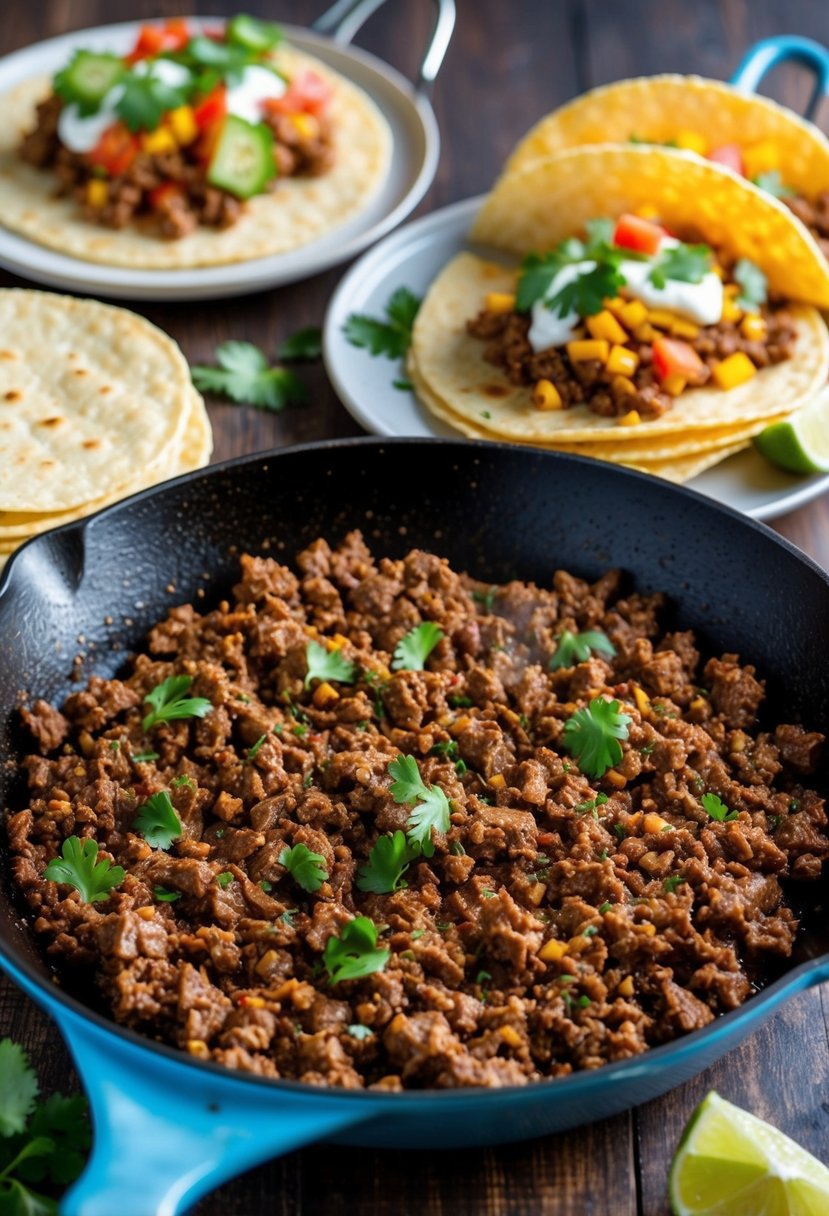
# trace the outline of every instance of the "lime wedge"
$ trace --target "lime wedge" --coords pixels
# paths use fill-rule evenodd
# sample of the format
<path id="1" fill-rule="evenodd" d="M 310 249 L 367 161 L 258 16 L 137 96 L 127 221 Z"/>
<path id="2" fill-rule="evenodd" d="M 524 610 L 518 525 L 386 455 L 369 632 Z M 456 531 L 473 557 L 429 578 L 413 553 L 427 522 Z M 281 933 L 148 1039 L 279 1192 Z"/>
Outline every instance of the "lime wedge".
<path id="1" fill-rule="evenodd" d="M 829 389 L 824 388 L 810 402 L 783 421 L 769 425 L 755 437 L 754 442 L 761 454 L 775 464 L 787 470 L 797 473 L 829 472 Z"/>
<path id="2" fill-rule="evenodd" d="M 825 1216 L 829 1211 L 829 1169 L 779 1130 L 722 1098 L 712 1090 L 696 1109 L 686 1127 L 671 1166 L 669 1178 L 669 1194 L 674 1216 Z"/>

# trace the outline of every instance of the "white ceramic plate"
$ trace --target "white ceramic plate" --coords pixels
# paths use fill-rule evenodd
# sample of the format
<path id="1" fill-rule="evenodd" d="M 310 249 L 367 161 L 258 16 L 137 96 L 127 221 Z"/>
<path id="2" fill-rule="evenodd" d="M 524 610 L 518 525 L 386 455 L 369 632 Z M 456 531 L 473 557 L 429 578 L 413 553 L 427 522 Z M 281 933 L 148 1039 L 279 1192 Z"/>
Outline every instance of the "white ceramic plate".
<path id="1" fill-rule="evenodd" d="M 474 215 L 484 196 L 459 202 L 403 227 L 363 256 L 343 278 L 329 305 L 324 326 L 324 356 L 328 374 L 340 398 L 354 418 L 369 431 L 378 435 L 458 437 L 458 432 L 432 416 L 410 391 L 396 389 L 393 382 L 406 376 L 398 363 L 379 357 L 372 358 L 366 352 L 347 343 L 342 331 L 347 317 L 353 312 L 381 316 L 392 291 L 403 285 L 421 297 L 445 264 L 461 251 L 486 252 L 486 256 L 497 259 L 491 250 L 483 251 L 466 239 Z M 687 482 L 689 486 L 756 519 L 768 520 L 796 509 L 829 490 L 829 475 L 795 476 L 772 466 L 751 447 Z"/>
<path id="2" fill-rule="evenodd" d="M 327 235 L 297 250 L 225 266 L 163 271 L 110 267 L 63 255 L 0 227 L 0 266 L 23 277 L 63 290 L 80 291 L 131 300 L 171 300 L 217 298 L 249 293 L 302 279 L 349 259 L 386 234 L 413 210 L 433 180 L 439 153 L 439 135 L 432 107 L 403 76 L 370 54 L 298 27 L 283 26 L 288 41 L 320 59 L 364 90 L 381 109 L 392 131 L 394 153 L 388 177 L 363 212 Z M 126 52 L 132 46 L 141 23 L 131 22 L 74 32 L 31 46 L 0 59 L 0 95 L 28 77 L 53 74 L 78 47 Z M 203 19 L 189 18 L 196 25 Z"/>

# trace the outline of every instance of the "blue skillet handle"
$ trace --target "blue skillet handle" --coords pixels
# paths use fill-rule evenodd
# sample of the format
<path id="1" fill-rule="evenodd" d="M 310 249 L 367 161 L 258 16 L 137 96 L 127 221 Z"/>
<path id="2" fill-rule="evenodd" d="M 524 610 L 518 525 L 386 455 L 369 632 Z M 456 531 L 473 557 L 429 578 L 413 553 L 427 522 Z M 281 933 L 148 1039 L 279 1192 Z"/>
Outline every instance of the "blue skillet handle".
<path id="1" fill-rule="evenodd" d="M 815 85 L 804 115 L 808 120 L 812 118 L 822 97 L 829 94 L 829 51 L 816 41 L 803 37 L 791 35 L 769 37 L 759 42 L 747 52 L 731 79 L 731 84 L 743 92 L 755 92 L 765 74 L 780 62 L 791 61 L 804 65 L 812 70 L 816 78 Z"/>
<path id="2" fill-rule="evenodd" d="M 255 1165 L 376 1117 L 378 1110 L 364 1094 L 318 1092 L 312 1087 L 277 1091 L 267 1085 L 245 1083 L 230 1071 L 193 1068 L 182 1059 L 147 1050 L 66 1006 L 53 1002 L 5 957 L 0 959 L 1 968 L 37 1003 L 55 1019 L 67 1043 L 87 1091 L 93 1119 L 93 1149 L 84 1172 L 58 1205 L 60 1216 L 181 1216 L 195 1201 L 225 1181 Z"/>

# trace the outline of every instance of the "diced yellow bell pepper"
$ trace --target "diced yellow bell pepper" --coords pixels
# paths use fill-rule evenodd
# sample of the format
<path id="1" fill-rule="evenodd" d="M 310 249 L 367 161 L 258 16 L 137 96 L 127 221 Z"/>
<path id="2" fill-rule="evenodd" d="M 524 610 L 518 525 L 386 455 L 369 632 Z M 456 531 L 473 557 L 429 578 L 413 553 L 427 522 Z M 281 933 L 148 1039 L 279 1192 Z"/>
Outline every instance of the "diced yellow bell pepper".
<path id="1" fill-rule="evenodd" d="M 317 687 L 314 692 L 312 699 L 315 706 L 321 709 L 338 700 L 340 695 L 334 687 L 326 681 L 322 681 Z"/>
<path id="2" fill-rule="evenodd" d="M 665 309 L 650 309 L 648 312 L 648 320 L 651 325 L 664 329 L 670 330 L 678 318 L 675 313 Z"/>
<path id="3" fill-rule="evenodd" d="M 618 984 L 616 991 L 618 995 L 627 998 L 633 996 L 634 992 L 634 981 L 632 975 L 628 975 Z"/>
<path id="4" fill-rule="evenodd" d="M 535 384 L 532 395 L 533 403 L 540 410 L 545 411 L 560 410 L 563 406 L 563 401 L 557 388 L 550 380 L 542 379 Z"/>
<path id="5" fill-rule="evenodd" d="M 608 372 L 627 378 L 635 372 L 639 364 L 639 356 L 634 350 L 622 345 L 614 345 L 611 349 L 607 360 L 606 367 Z"/>
<path id="6" fill-rule="evenodd" d="M 744 352 L 738 351 L 716 365 L 711 375 L 718 386 L 726 391 L 746 382 L 756 374 L 757 369 L 750 359 Z"/>
<path id="7" fill-rule="evenodd" d="M 109 194 L 108 183 L 104 180 L 95 178 L 88 181 L 86 186 L 85 199 L 87 204 L 92 207 L 99 208 L 103 207 L 108 200 Z"/>
<path id="8" fill-rule="evenodd" d="M 670 395 L 675 397 L 680 395 L 684 390 L 687 384 L 687 380 L 678 373 L 671 373 L 661 381 L 661 388 Z"/>
<path id="9" fill-rule="evenodd" d="M 291 121 L 301 138 L 308 140 L 318 139 L 320 132 L 320 127 L 318 119 L 311 114 L 301 113 L 291 115 Z"/>
<path id="10" fill-rule="evenodd" d="M 709 147 L 708 142 L 701 133 L 693 130 L 684 129 L 678 132 L 674 140 L 676 147 L 694 152 L 701 156 L 706 156 Z"/>
<path id="11" fill-rule="evenodd" d="M 743 315 L 742 311 L 733 298 L 727 297 L 723 300 L 722 319 L 723 322 L 737 324 Z"/>
<path id="12" fill-rule="evenodd" d="M 623 344 L 627 339 L 628 335 L 611 312 L 606 309 L 586 319 L 586 327 L 593 338 L 606 340 L 610 343 Z"/>
<path id="13" fill-rule="evenodd" d="M 683 318 L 677 318 L 671 326 L 670 332 L 674 336 L 690 341 L 698 337 L 700 327 L 697 325 Z"/>
<path id="14" fill-rule="evenodd" d="M 186 146 L 194 142 L 199 134 L 199 128 L 195 118 L 193 108 L 188 105 L 183 105 L 172 110 L 167 116 L 167 123 L 176 141 L 179 146 Z"/>
<path id="15" fill-rule="evenodd" d="M 497 790 L 502 789 L 506 787 L 506 780 L 502 773 L 497 773 L 488 778 L 487 784 L 491 788 Z"/>
<path id="16" fill-rule="evenodd" d="M 641 421 L 641 416 L 637 410 L 630 410 L 618 419 L 618 425 L 623 426 L 632 426 L 639 425 Z"/>
<path id="17" fill-rule="evenodd" d="M 746 178 L 753 179 L 760 174 L 780 169 L 779 150 L 777 144 L 770 140 L 765 140 L 743 149 L 743 164 Z"/>
<path id="18" fill-rule="evenodd" d="M 634 329 L 633 335 L 636 340 L 642 342 L 653 342 L 659 335 L 659 331 L 654 328 L 647 320 Z"/>
<path id="19" fill-rule="evenodd" d="M 672 826 L 661 816 L 655 812 L 649 812 L 644 815 L 643 822 L 643 828 L 646 833 L 654 834 L 662 832 L 664 828 Z"/>
<path id="20" fill-rule="evenodd" d="M 497 314 L 507 313 L 513 311 L 515 307 L 516 298 L 513 293 L 501 292 L 489 292 L 485 298 L 485 309 L 489 312 Z"/>
<path id="21" fill-rule="evenodd" d="M 638 300 L 631 300 L 625 302 L 623 307 L 620 311 L 619 316 L 623 324 L 632 330 L 647 321 L 647 309 L 644 303 Z"/>
<path id="22" fill-rule="evenodd" d="M 506 1044 L 514 1048 L 520 1048 L 523 1041 L 519 1033 L 512 1026 L 504 1025 L 498 1028 L 498 1034 Z"/>
<path id="23" fill-rule="evenodd" d="M 621 297 L 617 296 L 613 297 L 605 298 L 603 302 L 606 309 L 610 311 L 615 316 L 620 316 L 622 310 L 627 302 Z"/>
<path id="24" fill-rule="evenodd" d="M 567 952 L 567 943 L 556 939 L 550 939 L 544 944 L 539 952 L 539 958 L 546 962 L 557 961 L 564 957 Z"/>
<path id="25" fill-rule="evenodd" d="M 609 769 L 604 775 L 604 780 L 617 789 L 623 789 L 627 783 L 627 778 L 621 773 L 614 769 Z"/>
<path id="26" fill-rule="evenodd" d="M 742 335 L 747 339 L 751 341 L 762 341 L 766 338 L 767 326 L 765 320 L 761 317 L 753 314 L 749 314 L 744 317 L 741 323 L 740 328 Z"/>
<path id="27" fill-rule="evenodd" d="M 577 362 L 597 360 L 602 363 L 606 363 L 609 353 L 609 341 L 597 339 L 588 340 L 573 340 L 566 344 L 567 353 L 572 362 Z"/>
<path id="28" fill-rule="evenodd" d="M 628 378 L 621 375 L 616 375 L 611 383 L 611 389 L 617 394 L 623 393 L 628 395 L 632 395 L 636 393 L 636 385 Z"/>
<path id="29" fill-rule="evenodd" d="M 165 127 L 160 127 L 155 131 L 142 135 L 142 150 L 151 155 L 162 155 L 176 151 L 177 144 L 172 131 Z"/>

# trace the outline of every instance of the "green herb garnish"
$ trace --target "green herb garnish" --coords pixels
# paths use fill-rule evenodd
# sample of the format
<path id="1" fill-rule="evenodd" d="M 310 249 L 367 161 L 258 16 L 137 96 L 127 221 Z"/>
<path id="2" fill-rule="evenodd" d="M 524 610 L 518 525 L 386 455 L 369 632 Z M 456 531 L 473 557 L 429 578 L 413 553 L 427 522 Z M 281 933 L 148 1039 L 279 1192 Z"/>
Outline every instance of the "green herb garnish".
<path id="1" fill-rule="evenodd" d="M 565 284 L 551 296 L 544 299 L 545 307 L 561 318 L 574 313 L 581 317 L 593 316 L 603 310 L 605 298 L 617 296 L 621 287 L 625 285 L 626 280 L 619 268 L 610 262 L 599 262 L 595 267 L 580 274 Z"/>
<path id="2" fill-rule="evenodd" d="M 715 793 L 704 793 L 701 798 L 700 801 L 703 808 L 710 817 L 719 822 L 730 822 L 738 819 L 738 812 L 735 810 L 730 810 Z"/>
<path id="3" fill-rule="evenodd" d="M 361 1024 L 350 1024 L 347 1028 L 347 1033 L 356 1040 L 361 1041 L 374 1037 L 374 1031 L 370 1028 Z"/>
<path id="4" fill-rule="evenodd" d="M 175 778 L 170 782 L 171 788 L 176 788 L 185 787 L 194 790 L 197 788 L 196 782 L 186 774 L 181 774 Z"/>
<path id="5" fill-rule="evenodd" d="M 287 869 L 299 886 L 310 893 L 316 892 L 329 877 L 323 856 L 308 849 L 306 845 L 301 843 L 291 848 L 285 847 L 279 855 L 279 862 Z"/>
<path id="6" fill-rule="evenodd" d="M 310 361 L 320 358 L 322 351 L 322 330 L 318 327 L 307 327 L 299 330 L 288 337 L 278 348 L 277 357 L 282 361 Z"/>
<path id="7" fill-rule="evenodd" d="M 751 179 L 752 183 L 773 196 L 780 199 L 791 198 L 796 192 L 784 184 L 779 170 L 771 170 L 766 172 L 760 173 Z"/>
<path id="8" fill-rule="evenodd" d="M 216 881 L 222 889 L 227 888 L 234 880 L 234 875 L 228 871 L 219 873 L 216 877 Z"/>
<path id="9" fill-rule="evenodd" d="M 410 842 L 419 846 L 424 856 L 430 857 L 435 853 L 431 834 L 433 829 L 445 834 L 449 830 L 451 810 L 449 800 L 441 787 L 424 785 L 414 756 L 400 756 L 388 763 L 388 771 L 394 782 L 389 789 L 397 804 L 416 804 L 408 820 L 407 835 Z"/>
<path id="10" fill-rule="evenodd" d="M 664 890 L 668 893 L 674 893 L 679 885 L 683 884 L 686 880 L 682 877 L 677 875 L 673 875 L 664 879 L 663 884 Z"/>
<path id="11" fill-rule="evenodd" d="M 248 764 L 252 763 L 262 746 L 267 736 L 267 731 L 264 735 L 263 733 L 246 752 L 245 763 Z"/>
<path id="12" fill-rule="evenodd" d="M 253 343 L 242 341 L 227 341 L 216 347 L 217 366 L 194 365 L 191 370 L 194 384 L 197 388 L 224 396 L 237 403 L 247 403 L 255 407 L 279 413 L 290 405 L 302 405 L 308 401 L 308 390 L 293 372 L 279 366 L 271 367 L 265 355 Z"/>
<path id="13" fill-rule="evenodd" d="M 712 263 L 712 250 L 705 244 L 690 245 L 681 243 L 679 245 L 666 247 L 658 253 L 648 275 L 649 281 L 659 289 L 664 289 L 668 280 L 699 284 L 710 270 Z"/>
<path id="14" fill-rule="evenodd" d="M 132 762 L 137 764 L 142 763 L 148 763 L 159 759 L 159 753 L 152 751 L 146 751 L 148 752 L 134 753 L 131 757 Z"/>
<path id="15" fill-rule="evenodd" d="M 329 651 L 326 647 L 315 641 L 309 641 L 306 646 L 306 654 L 307 672 L 303 687 L 308 688 L 313 679 L 328 680 L 333 680 L 343 683 L 353 683 L 356 677 L 356 666 L 343 655 L 339 649 Z"/>
<path id="16" fill-rule="evenodd" d="M 157 885 L 153 889 L 153 894 L 155 899 L 161 902 L 174 902 L 182 897 L 182 892 L 169 890 L 161 886 Z"/>
<path id="17" fill-rule="evenodd" d="M 166 113 L 183 105 L 187 101 L 190 88 L 189 83 L 182 86 L 172 86 L 148 71 L 144 76 L 132 71 L 124 74 L 118 82 L 124 91 L 115 105 L 115 112 L 131 132 L 146 131 L 156 131 Z"/>
<path id="18" fill-rule="evenodd" d="M 381 894 L 391 893 L 409 885 L 402 878 L 411 862 L 420 852 L 419 847 L 410 845 L 403 831 L 398 830 L 392 835 L 383 835 L 378 838 L 371 850 L 368 861 L 359 866 L 356 884 L 359 890 Z"/>
<path id="19" fill-rule="evenodd" d="M 358 979 L 384 969 L 390 958 L 390 950 L 377 948 L 378 929 L 370 918 L 359 915 L 343 927 L 339 936 L 331 936 L 326 943 L 322 961 L 331 985 L 347 980 Z"/>
<path id="20" fill-rule="evenodd" d="M 372 356 L 384 355 L 391 359 L 401 358 L 407 351 L 411 342 L 413 324 L 422 301 L 405 287 L 400 287 L 392 295 L 385 307 L 386 321 L 359 314 L 351 314 L 342 329 L 348 342 L 356 347 L 367 349 Z"/>
<path id="21" fill-rule="evenodd" d="M 577 760 L 583 773 L 597 779 L 622 759 L 623 752 L 619 740 L 627 740 L 631 721 L 630 716 L 622 712 L 622 705 L 617 700 L 607 701 L 602 697 L 595 697 L 587 708 L 576 711 L 565 725 L 562 737 L 562 744 Z"/>
<path id="22" fill-rule="evenodd" d="M 594 812 L 594 817 L 597 807 L 604 805 L 608 800 L 608 796 L 604 792 L 600 792 L 591 800 L 580 803 L 574 809 L 576 814 L 583 814 L 589 812 Z"/>
<path id="23" fill-rule="evenodd" d="M 393 654 L 392 671 L 406 670 L 419 671 L 424 669 L 426 660 L 437 645 L 444 637 L 443 631 L 431 621 L 424 621 L 411 630 L 398 642 Z"/>
<path id="24" fill-rule="evenodd" d="M 63 841 L 60 858 L 51 859 L 44 871 L 44 877 L 49 880 L 74 886 L 84 902 L 90 903 L 107 899 L 113 889 L 122 883 L 126 875 L 124 869 L 105 858 L 97 861 L 99 849 L 97 842 L 91 839 L 82 840 L 74 834 Z"/>
<path id="25" fill-rule="evenodd" d="M 600 630 L 588 630 L 577 633 L 564 629 L 556 638 L 556 650 L 549 662 L 549 670 L 556 670 L 573 666 L 589 659 L 591 652 L 610 658 L 616 655 L 616 648 L 604 632 Z"/>
<path id="26" fill-rule="evenodd" d="M 755 312 L 767 301 L 767 278 L 761 269 L 748 259 L 740 258 L 733 268 L 733 280 L 740 286 L 741 291 L 736 300 L 737 306 L 746 312 Z"/>
<path id="27" fill-rule="evenodd" d="M 188 698 L 184 695 L 190 688 L 193 682 L 193 676 L 182 675 L 169 677 L 144 697 L 144 703 L 151 705 L 151 712 L 144 717 L 141 728 L 146 732 L 160 722 L 196 717 L 203 718 L 214 707 L 208 699 L 200 697 Z"/>
<path id="28" fill-rule="evenodd" d="M 132 826 L 143 835 L 148 844 L 155 848 L 168 849 L 175 839 L 181 836 L 182 832 L 181 822 L 166 791 L 161 791 L 151 796 L 144 804 L 139 807 L 137 817 L 132 821 Z"/>

